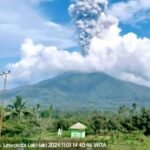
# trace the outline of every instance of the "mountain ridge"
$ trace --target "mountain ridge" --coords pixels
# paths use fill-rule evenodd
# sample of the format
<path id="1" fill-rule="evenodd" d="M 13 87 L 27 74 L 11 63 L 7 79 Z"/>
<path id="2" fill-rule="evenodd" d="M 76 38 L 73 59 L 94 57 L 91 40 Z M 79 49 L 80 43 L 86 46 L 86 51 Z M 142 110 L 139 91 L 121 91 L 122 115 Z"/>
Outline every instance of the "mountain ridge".
<path id="1" fill-rule="evenodd" d="M 10 90 L 7 93 L 8 99 L 12 99 L 15 95 L 19 95 L 27 99 L 32 99 L 31 103 L 51 104 L 55 106 L 56 108 L 61 109 L 81 110 L 86 109 L 113 109 L 118 106 L 125 104 L 125 105 L 129 105 L 134 102 L 141 105 L 150 105 L 150 88 L 148 87 L 117 79 L 106 74 L 101 72 L 89 73 L 84 73 L 72 72 L 70 73 L 66 73 L 59 76 L 36 83 L 37 84 L 28 85 Z"/>

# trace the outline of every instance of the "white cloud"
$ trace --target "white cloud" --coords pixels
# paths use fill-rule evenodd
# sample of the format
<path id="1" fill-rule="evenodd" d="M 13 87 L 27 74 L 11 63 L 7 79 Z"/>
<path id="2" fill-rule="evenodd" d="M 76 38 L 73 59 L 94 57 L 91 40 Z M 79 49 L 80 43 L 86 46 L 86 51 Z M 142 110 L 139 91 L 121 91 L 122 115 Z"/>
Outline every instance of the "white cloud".
<path id="1" fill-rule="evenodd" d="M 43 43 L 47 45 L 50 44 L 55 45 L 60 48 L 67 48 L 76 45 L 76 43 L 74 42 L 72 37 L 73 33 L 72 29 L 66 25 L 66 26 L 54 23 L 50 19 L 48 20 L 42 16 L 41 15 L 35 7 L 31 4 L 31 0 L 8 0 L 6 1 L 0 0 L 0 45 L 1 49 L 0 51 L 0 55 L 7 56 L 12 55 L 10 56 L 15 56 L 19 54 L 19 51 L 17 51 L 24 40 L 24 39 L 29 37 L 33 39 L 35 42 L 39 42 Z M 35 2 L 39 2 L 39 0 L 38 1 Z"/>
<path id="2" fill-rule="evenodd" d="M 21 53 L 21 60 L 18 62 L 17 63 L 8 65 L 8 68 L 11 68 L 12 73 L 10 77 L 10 81 L 11 79 L 15 84 L 19 82 L 20 85 L 20 82 L 24 83 L 28 83 L 43 79 L 44 78 L 45 78 L 56 75 L 57 74 L 65 71 L 72 70 L 80 68 L 82 65 L 83 58 L 80 54 L 76 52 L 70 53 L 67 51 L 58 50 L 56 47 L 45 47 L 44 45 L 40 44 L 35 45 L 31 39 L 27 39 L 23 45 L 22 44 Z M 81 67 L 81 68 L 85 68 L 83 67 Z M 17 79 L 16 77 L 17 75 Z"/>
<path id="3" fill-rule="evenodd" d="M 101 63 L 109 65 L 111 67 L 107 68 L 105 67 L 104 71 L 116 77 L 141 84 L 149 85 L 150 87 L 150 70 L 149 66 L 150 62 L 150 50 L 149 52 L 150 46 L 150 39 L 148 38 L 138 38 L 136 34 L 132 33 L 129 33 L 123 36 L 120 36 L 120 31 L 121 31 L 118 26 L 118 23 L 116 22 L 109 28 L 106 29 L 108 30 L 104 30 L 100 33 L 104 33 L 102 37 L 94 37 L 91 43 L 91 47 L 90 52 L 91 53 L 95 52 L 98 56 L 99 53 L 99 58 L 101 62 Z M 108 18 L 109 22 L 111 18 Z M 105 20 L 107 23 L 107 19 Z"/>
<path id="4" fill-rule="evenodd" d="M 150 86 L 150 80 L 146 80 L 141 77 L 137 76 L 133 73 L 121 73 L 119 77 L 120 77 L 120 79 L 127 81 L 128 81 L 141 84 L 142 85 Z"/>
<path id="5" fill-rule="evenodd" d="M 115 17 L 101 13 L 98 19 L 98 25 L 96 30 L 100 32 L 92 37 L 90 47 L 86 56 L 84 56 L 77 52 L 69 52 L 52 46 L 48 47 L 43 44 L 34 44 L 32 40 L 28 39 L 22 44 L 21 51 L 21 60 L 13 64 L 8 64 L 7 68 L 11 69 L 12 73 L 10 77 L 10 82 L 16 84 L 20 84 L 21 81 L 23 85 L 24 84 L 36 82 L 59 74 L 64 72 L 73 71 L 87 72 L 102 71 L 119 78 L 129 81 L 150 86 L 150 66 L 149 68 L 150 60 L 150 39 L 145 37 L 146 38 L 138 38 L 136 34 L 132 33 L 129 33 L 123 36 L 119 35 L 121 30 L 118 26 L 118 21 Z M 47 25 L 55 26 L 57 29 L 57 25 L 51 23 Z"/>
<path id="6" fill-rule="evenodd" d="M 87 56 L 82 56 L 79 52 L 74 52 L 70 53 L 70 52 L 64 50 L 60 50 L 55 47 L 46 47 L 41 44 L 34 44 L 32 40 L 26 40 L 21 49 L 21 60 L 14 64 L 10 64 L 7 68 L 11 68 L 12 72 L 11 77 L 12 82 L 20 84 L 20 80 L 23 84 L 27 83 L 31 83 L 57 75 L 64 72 L 71 71 L 90 72 L 99 71 L 103 71 L 118 78 L 133 82 L 150 86 L 150 66 L 149 68 L 150 60 L 150 50 L 149 52 L 150 44 L 150 39 L 144 38 L 143 39 L 139 38 L 133 33 L 129 33 L 121 37 L 119 34 L 119 29 L 116 23 L 110 27 L 106 34 L 102 38 L 94 37 L 91 43 L 91 47 Z"/>
<path id="7" fill-rule="evenodd" d="M 126 2 L 120 2 L 112 4 L 111 8 L 110 6 L 109 14 L 116 16 L 119 20 L 125 23 L 135 23 L 143 21 L 147 21 L 150 20 L 150 1 L 148 0 L 129 0 Z"/>

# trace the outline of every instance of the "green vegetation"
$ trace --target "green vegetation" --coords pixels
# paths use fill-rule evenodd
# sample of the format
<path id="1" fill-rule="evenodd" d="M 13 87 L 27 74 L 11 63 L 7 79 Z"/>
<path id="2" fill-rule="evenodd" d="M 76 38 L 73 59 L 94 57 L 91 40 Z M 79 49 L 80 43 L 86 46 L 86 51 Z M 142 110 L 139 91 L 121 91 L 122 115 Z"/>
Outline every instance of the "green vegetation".
<path id="1" fill-rule="evenodd" d="M 31 105 L 38 103 L 47 105 L 52 104 L 56 108 L 60 110 L 64 110 L 67 108 L 68 111 L 75 111 L 99 109 L 108 110 L 113 110 L 118 108 L 119 106 L 124 105 L 128 106 L 135 102 L 139 105 L 148 106 L 150 97 L 150 88 L 127 82 L 116 79 L 110 76 L 103 73 L 88 73 L 90 74 L 82 73 L 67 73 L 57 77 L 40 82 L 36 84 L 30 85 L 25 86 L 10 90 L 7 92 L 8 100 L 12 99 L 15 95 L 20 95 L 27 99 L 32 100 L 27 103 Z"/>
<path id="2" fill-rule="evenodd" d="M 111 150 L 148 150 L 150 146 L 150 108 L 140 107 L 133 103 L 131 107 L 123 106 L 119 107 L 117 111 L 113 112 L 95 111 L 79 112 L 75 112 L 59 111 L 53 108 L 52 104 L 45 108 L 43 108 L 38 104 L 33 107 L 27 107 L 27 101 L 23 100 L 22 97 L 17 96 L 13 101 L 13 103 L 6 106 L 4 116 L 4 120 L 3 124 L 1 142 L 12 141 L 10 140 L 17 141 L 30 142 L 36 140 L 46 140 L 63 141 L 67 140 L 68 141 L 72 141 L 76 139 L 70 139 L 70 132 L 69 127 L 77 122 L 81 122 L 88 127 L 86 133 L 86 138 L 77 140 L 83 142 L 91 142 L 95 141 L 100 142 L 106 142 L 108 147 L 107 148 Z M 57 132 L 59 128 L 63 129 L 63 133 L 62 136 L 57 136 Z"/>

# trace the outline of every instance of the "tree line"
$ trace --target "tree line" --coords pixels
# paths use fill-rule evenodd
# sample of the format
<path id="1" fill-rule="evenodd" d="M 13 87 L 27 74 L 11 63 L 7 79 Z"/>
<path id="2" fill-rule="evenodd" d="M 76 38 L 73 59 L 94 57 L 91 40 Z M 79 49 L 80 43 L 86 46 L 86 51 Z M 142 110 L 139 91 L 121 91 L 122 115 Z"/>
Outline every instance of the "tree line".
<path id="1" fill-rule="evenodd" d="M 60 128 L 67 131 L 71 125 L 77 122 L 81 122 L 87 126 L 87 134 L 91 135 L 102 134 L 108 134 L 114 132 L 130 133 L 133 132 L 141 132 L 146 135 L 150 135 L 150 108 L 141 107 L 134 103 L 130 107 L 124 106 L 120 106 L 117 110 L 109 112 L 110 111 L 98 111 L 100 110 L 81 112 L 73 112 L 61 111 L 54 109 L 52 105 L 46 108 L 41 108 L 40 104 L 30 107 L 28 106 L 26 101 L 20 96 L 16 96 L 12 104 L 7 105 L 5 108 L 0 107 L 0 116 L 1 114 L 1 110 L 4 109 L 4 116 L 3 120 L 4 124 L 2 130 L 2 136 L 13 136 L 20 135 L 24 137 L 29 137 L 35 134 L 43 134 L 43 135 L 47 132 L 56 132 Z"/>

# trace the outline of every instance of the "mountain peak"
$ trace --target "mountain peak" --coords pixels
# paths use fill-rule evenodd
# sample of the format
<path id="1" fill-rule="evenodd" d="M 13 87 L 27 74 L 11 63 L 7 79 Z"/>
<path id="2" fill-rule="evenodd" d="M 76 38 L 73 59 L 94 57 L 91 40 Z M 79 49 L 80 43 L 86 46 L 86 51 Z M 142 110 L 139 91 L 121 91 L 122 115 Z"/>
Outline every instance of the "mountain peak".
<path id="1" fill-rule="evenodd" d="M 82 110 L 85 109 L 113 109 L 119 105 L 127 104 L 128 105 L 134 102 L 140 104 L 145 105 L 150 104 L 149 100 L 150 98 L 150 88 L 123 81 L 119 80 L 101 72 L 87 73 L 69 72 L 71 73 L 65 73 L 57 77 L 45 80 L 33 85 L 22 87 L 8 91 L 8 98 L 10 99 L 15 96 L 19 95 L 29 99 L 31 103 L 36 103 L 38 102 L 47 105 L 51 104 L 60 109 Z"/>

